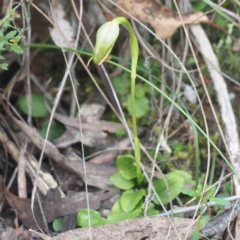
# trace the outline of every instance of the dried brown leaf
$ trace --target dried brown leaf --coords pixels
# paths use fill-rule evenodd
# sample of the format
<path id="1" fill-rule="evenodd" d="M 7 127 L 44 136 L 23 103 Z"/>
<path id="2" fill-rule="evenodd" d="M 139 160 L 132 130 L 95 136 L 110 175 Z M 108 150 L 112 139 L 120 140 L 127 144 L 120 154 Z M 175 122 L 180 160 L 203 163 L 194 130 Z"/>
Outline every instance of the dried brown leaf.
<path id="1" fill-rule="evenodd" d="M 167 38 L 172 36 L 176 30 L 178 28 L 183 25 L 178 13 L 160 3 L 155 0 L 145 0 L 141 1 L 135 0 L 131 1 L 125 0 L 119 0 L 115 3 L 139 20 L 145 22 L 149 23 L 155 30 L 156 34 L 161 38 Z M 203 22 L 207 22 L 208 20 L 207 16 L 201 12 L 191 12 L 182 14 L 183 24 L 197 24 Z M 121 15 L 126 15 L 118 9 L 116 11 Z"/>
<path id="2" fill-rule="evenodd" d="M 49 222 L 53 221 L 57 217 L 70 215 L 76 213 L 81 209 L 87 207 L 86 196 L 85 192 L 73 194 L 75 195 L 71 197 L 60 198 L 62 197 L 56 197 L 55 195 L 51 196 L 51 190 L 46 197 L 44 201 L 41 201 L 46 220 Z M 38 204 L 35 201 L 34 208 L 34 213 L 37 223 L 35 222 L 33 214 L 31 208 L 31 199 L 26 199 L 20 198 L 16 196 L 10 192 L 8 190 L 4 185 L 2 178 L 0 178 L 1 185 L 4 189 L 5 197 L 9 204 L 15 212 L 17 217 L 21 220 L 25 227 L 29 228 L 38 229 L 38 226 L 45 230 L 45 224 Z M 93 209 L 98 209 L 100 205 L 100 197 L 91 193 L 88 193 L 89 197 L 89 206 Z"/>
<path id="3" fill-rule="evenodd" d="M 69 43 L 72 43 L 74 40 L 74 35 L 75 35 L 73 27 L 72 27 L 70 22 L 65 18 L 65 11 L 64 6 L 60 3 L 62 2 L 58 2 L 54 4 L 52 4 L 52 10 L 53 16 L 51 13 L 50 16 L 53 20 L 55 24 L 56 25 L 52 28 L 49 28 L 49 30 L 51 37 L 55 44 L 61 47 L 69 47 Z"/>

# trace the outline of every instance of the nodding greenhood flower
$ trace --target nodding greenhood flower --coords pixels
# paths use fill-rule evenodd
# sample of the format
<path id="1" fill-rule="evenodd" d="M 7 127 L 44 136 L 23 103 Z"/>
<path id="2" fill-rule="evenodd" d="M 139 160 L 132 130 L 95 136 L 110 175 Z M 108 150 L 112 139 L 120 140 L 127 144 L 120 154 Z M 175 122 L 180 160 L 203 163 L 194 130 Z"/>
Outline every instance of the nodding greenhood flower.
<path id="1" fill-rule="evenodd" d="M 93 61 L 94 63 L 99 65 L 106 61 L 112 49 L 119 34 L 119 26 L 117 22 L 113 20 L 114 21 L 107 22 L 100 27 L 97 32 L 96 38 L 96 42 L 95 47 L 93 53 Z"/>

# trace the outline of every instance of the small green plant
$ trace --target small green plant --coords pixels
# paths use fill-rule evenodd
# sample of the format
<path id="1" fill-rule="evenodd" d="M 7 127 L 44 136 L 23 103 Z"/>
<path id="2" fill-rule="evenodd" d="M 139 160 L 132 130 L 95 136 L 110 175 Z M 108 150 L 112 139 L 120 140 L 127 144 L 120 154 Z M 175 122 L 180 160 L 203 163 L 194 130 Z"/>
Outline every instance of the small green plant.
<path id="1" fill-rule="evenodd" d="M 127 133 L 125 129 L 121 128 L 119 128 L 118 130 L 117 128 L 116 135 L 118 137 L 122 137 L 126 135 Z"/>
<path id="2" fill-rule="evenodd" d="M 76 235 L 75 237 L 74 235 L 73 240 L 79 240 L 79 239 Z"/>
<path id="3" fill-rule="evenodd" d="M 31 116 L 33 117 L 40 118 L 45 117 L 49 115 L 49 112 L 46 106 L 44 96 L 41 94 L 32 93 L 31 96 Z M 22 95 L 18 100 L 18 105 L 20 109 L 23 113 L 27 115 L 29 106 L 28 107 L 27 97 L 26 95 Z"/>
<path id="4" fill-rule="evenodd" d="M 64 126 L 60 123 L 54 120 L 51 123 L 51 127 L 48 137 L 48 141 L 52 142 L 57 138 L 61 136 L 65 131 L 65 130 Z M 49 120 L 42 122 L 42 127 L 40 131 L 39 132 L 42 137 L 43 138 L 47 137 L 46 136 L 47 129 L 49 124 Z"/>
<path id="5" fill-rule="evenodd" d="M 127 101 L 128 102 L 127 107 L 132 116 L 132 124 L 134 139 L 134 156 L 130 155 L 121 155 L 117 157 L 116 164 L 119 171 L 110 176 L 111 182 L 118 188 L 124 190 L 119 200 L 117 200 L 108 216 L 109 221 L 114 222 L 143 215 L 143 207 L 144 209 L 143 199 L 147 193 L 147 181 L 142 173 L 141 167 L 140 142 L 138 138 L 136 118 L 142 116 L 142 114 L 146 114 L 149 105 L 145 98 L 146 90 L 135 84 L 137 63 L 138 59 L 138 44 L 131 26 L 127 20 L 121 16 L 111 21 L 106 23 L 100 27 L 97 33 L 97 38 L 95 47 L 93 53 L 93 62 L 96 64 L 101 64 L 110 59 L 109 55 L 119 34 L 119 24 L 125 24 L 129 32 L 131 41 L 131 52 L 132 56 L 131 75 L 131 85 L 130 83 L 131 93 Z M 176 171 L 165 175 L 166 179 L 166 183 L 163 179 L 154 179 L 153 183 L 157 196 L 155 196 L 150 204 L 148 214 L 153 214 L 159 211 L 155 209 L 155 205 L 159 205 L 161 201 L 164 205 L 179 195 L 181 189 L 184 185 L 184 178 L 180 176 Z M 144 113 L 136 111 L 136 102 L 140 99 L 141 103 L 137 105 L 146 106 Z M 169 189 L 165 186 L 167 181 Z M 127 96 L 125 91 L 124 95 Z M 137 89 L 137 95 L 136 92 L 136 87 Z"/>
<path id="6" fill-rule="evenodd" d="M 136 170 L 127 169 L 126 165 L 121 166 L 121 163 L 118 170 L 120 171 L 114 174 L 118 175 L 119 179 L 117 187 L 124 190 L 121 196 L 114 204 L 107 218 L 103 218 L 98 211 L 91 209 L 83 209 L 78 212 L 77 219 L 77 226 L 85 227 L 90 226 L 100 225 L 108 223 L 112 223 L 131 218 L 135 218 L 139 216 L 144 216 L 144 206 L 143 199 L 146 195 L 147 182 L 143 181 L 142 188 L 137 189 L 133 187 L 136 185 L 136 181 L 127 181 L 119 172 L 122 172 L 123 176 L 130 179 L 134 177 L 136 178 Z M 150 203 L 148 207 L 147 214 L 149 216 L 155 215 L 161 212 L 155 208 L 160 205 L 159 199 L 164 204 L 168 203 L 179 195 L 185 183 L 189 183 L 193 181 L 190 175 L 186 172 L 177 170 L 165 175 L 168 186 L 168 189 L 163 179 L 153 179 L 153 185 L 157 194 Z M 133 162 L 133 157 L 129 155 L 130 162 Z M 121 155 L 118 160 L 124 160 Z M 132 168 L 131 164 L 128 165 Z M 120 162 L 117 160 L 117 164 Z"/>
<path id="7" fill-rule="evenodd" d="M 8 9 L 6 15 L 3 19 L 0 20 L 0 60 L 6 59 L 2 56 L 1 52 L 7 50 L 13 51 L 17 54 L 23 54 L 23 50 L 22 49 L 18 44 L 22 37 L 21 32 L 20 30 L 15 28 L 11 23 L 13 22 L 16 17 L 19 17 L 15 12 L 13 9 Z M 8 64 L 6 63 L 0 63 L 0 68 L 4 70 L 8 70 Z M 9 30 L 12 29 L 14 30 Z"/>
<path id="8" fill-rule="evenodd" d="M 110 223 L 111 222 L 107 220 L 109 219 L 103 218 L 102 218 L 100 213 L 98 211 L 91 209 L 82 209 L 78 212 L 77 217 L 77 226 L 84 227 L 91 226 L 100 225 L 108 223 Z"/>
<path id="9" fill-rule="evenodd" d="M 34 118 L 45 118 L 49 116 L 49 111 L 46 105 L 46 101 L 44 97 L 44 95 L 40 94 L 32 93 L 31 96 L 31 116 Z M 61 136 L 65 131 L 65 130 L 64 126 L 60 123 L 54 120 L 51 123 L 51 128 L 49 133 L 48 140 L 52 142 L 57 138 Z M 24 114 L 28 115 L 28 107 L 27 97 L 26 95 L 22 95 L 18 100 L 18 105 L 20 109 Z M 42 124 L 41 128 L 39 132 L 42 137 L 45 138 L 49 122 L 50 121 L 46 120 Z"/>
<path id="10" fill-rule="evenodd" d="M 187 148 L 186 150 L 186 145 L 182 142 L 174 142 L 174 144 L 172 146 L 174 156 L 177 157 L 182 158 L 180 157 L 185 158 L 188 156 Z"/>
<path id="11" fill-rule="evenodd" d="M 61 217 L 57 217 L 59 218 L 55 218 L 52 224 L 54 231 L 56 231 L 57 232 L 62 230 L 63 222 L 63 218 Z"/>

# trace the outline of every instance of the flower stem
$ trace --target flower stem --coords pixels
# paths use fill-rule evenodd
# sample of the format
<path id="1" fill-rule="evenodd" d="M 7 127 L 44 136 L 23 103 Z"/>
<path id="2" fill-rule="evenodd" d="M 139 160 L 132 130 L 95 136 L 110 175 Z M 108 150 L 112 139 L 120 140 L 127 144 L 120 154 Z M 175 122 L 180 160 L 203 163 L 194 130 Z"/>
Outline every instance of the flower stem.
<path id="1" fill-rule="evenodd" d="M 140 144 L 139 137 L 138 139 L 137 125 L 136 118 L 135 97 L 135 86 L 136 72 L 138 59 L 139 49 L 137 40 L 131 25 L 126 18 L 122 17 L 119 17 L 114 19 L 118 24 L 125 24 L 127 28 L 130 35 L 131 51 L 131 56 L 132 60 L 131 67 L 131 103 L 132 119 L 132 123 L 134 139 L 134 152 L 136 164 L 137 178 L 137 183 L 140 184 L 142 179 L 142 174 L 141 167 L 140 162 L 141 164 Z"/>

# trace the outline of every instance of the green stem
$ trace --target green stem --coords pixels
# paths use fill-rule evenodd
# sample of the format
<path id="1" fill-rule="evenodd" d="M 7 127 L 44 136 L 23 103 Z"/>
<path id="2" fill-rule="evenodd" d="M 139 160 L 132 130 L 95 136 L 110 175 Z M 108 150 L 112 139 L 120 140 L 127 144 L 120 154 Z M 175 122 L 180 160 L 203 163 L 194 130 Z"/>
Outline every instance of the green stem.
<path id="1" fill-rule="evenodd" d="M 136 164 L 137 174 L 137 180 L 138 184 L 140 184 L 142 179 L 142 174 L 141 167 L 140 162 L 141 164 L 140 144 L 139 137 L 138 139 L 137 125 L 136 118 L 135 97 L 135 85 L 136 73 L 138 58 L 139 50 L 138 43 L 131 25 L 126 18 L 122 17 L 119 17 L 113 20 L 120 24 L 125 24 L 127 28 L 130 35 L 131 51 L 131 56 L 132 60 L 131 67 L 131 103 L 132 119 L 132 123 L 134 139 L 134 152 Z"/>

